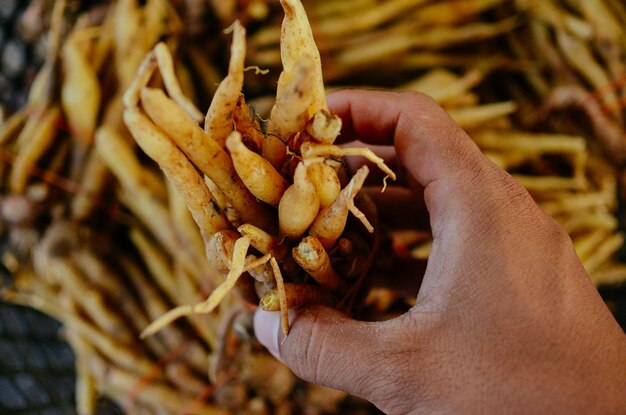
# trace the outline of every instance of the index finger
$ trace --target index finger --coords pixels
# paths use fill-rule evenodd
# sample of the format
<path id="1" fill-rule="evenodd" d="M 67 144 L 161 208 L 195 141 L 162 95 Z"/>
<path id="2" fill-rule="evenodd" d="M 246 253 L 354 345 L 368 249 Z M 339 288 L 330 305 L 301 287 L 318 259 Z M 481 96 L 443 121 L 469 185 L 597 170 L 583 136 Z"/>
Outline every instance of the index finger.
<path id="1" fill-rule="evenodd" d="M 394 145 L 401 161 L 414 178 L 425 187 L 435 179 L 454 176 L 465 171 L 475 171 L 477 165 L 485 163 L 486 159 L 468 135 L 429 97 L 424 94 L 358 90 L 339 90 L 328 95 L 328 102 L 330 110 L 342 118 L 343 126 L 339 139 L 343 142 L 358 140 L 370 145 Z"/>
<path id="2" fill-rule="evenodd" d="M 342 118 L 342 126 L 341 133 L 337 139 L 336 145 L 359 140 L 368 145 L 393 146 L 393 134 L 398 115 L 396 105 L 392 102 L 401 95 L 395 92 L 371 91 L 346 89 L 331 91 L 327 96 L 327 101 L 330 111 Z"/>

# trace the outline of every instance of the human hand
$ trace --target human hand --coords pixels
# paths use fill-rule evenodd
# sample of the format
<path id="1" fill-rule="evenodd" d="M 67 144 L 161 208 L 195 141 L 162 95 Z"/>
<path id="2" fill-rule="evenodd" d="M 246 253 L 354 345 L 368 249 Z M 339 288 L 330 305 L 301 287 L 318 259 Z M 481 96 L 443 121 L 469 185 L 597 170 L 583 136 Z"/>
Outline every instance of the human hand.
<path id="1" fill-rule="evenodd" d="M 468 136 L 430 98 L 419 94 L 345 90 L 329 95 L 330 109 L 341 116 L 345 125 L 342 135 L 376 145 L 395 145 L 396 155 L 410 176 L 422 186 L 433 235 L 433 247 L 414 308 L 401 317 L 383 322 L 359 322 L 323 306 L 294 311 L 289 335 L 282 339 L 278 314 L 256 311 L 255 328 L 258 339 L 301 378 L 363 397 L 388 413 L 573 413 L 618 413 L 626 408 L 626 338 L 596 291 L 576 255 L 568 235 L 536 205 L 523 186 L 484 157 Z"/>

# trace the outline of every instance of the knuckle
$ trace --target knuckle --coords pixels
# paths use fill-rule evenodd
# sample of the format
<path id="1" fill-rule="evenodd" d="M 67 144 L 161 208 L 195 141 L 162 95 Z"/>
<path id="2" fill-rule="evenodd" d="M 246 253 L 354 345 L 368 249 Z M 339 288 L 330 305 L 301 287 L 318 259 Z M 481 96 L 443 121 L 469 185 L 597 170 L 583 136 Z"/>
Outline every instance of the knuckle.
<path id="1" fill-rule="evenodd" d="M 315 369 L 319 362 L 313 359 L 320 354 L 318 352 L 319 325 L 317 324 L 318 316 L 306 309 L 294 322 L 288 336 L 280 346 L 281 351 L 281 355 L 287 364 L 294 372 L 298 377 L 311 382 L 315 382 Z"/>
<path id="2" fill-rule="evenodd" d="M 543 221 L 541 222 L 543 231 L 545 235 L 547 240 L 551 241 L 553 246 L 558 247 L 569 249 L 573 247 L 571 239 L 569 235 L 561 225 L 553 218 L 546 213 L 542 212 Z"/>
<path id="3" fill-rule="evenodd" d="M 521 216 L 539 211 L 538 207 L 524 186 L 507 173 L 506 172 L 502 180 L 502 188 L 507 201 L 504 205 L 505 208 L 513 209 L 517 216 Z"/>
<path id="4" fill-rule="evenodd" d="M 487 171 L 479 172 L 470 177 L 469 185 L 474 188 L 483 190 L 479 195 L 482 202 L 482 206 L 479 212 L 483 217 L 487 213 L 485 220 L 494 221 L 501 224 L 510 223 L 511 219 L 523 219 L 517 222 L 519 225 L 528 224 L 526 219 L 537 219 L 538 215 L 541 211 L 531 196 L 521 183 L 514 179 L 511 175 L 504 171 L 496 168 L 492 169 L 486 168 Z"/>
<path id="5" fill-rule="evenodd" d="M 334 322 L 328 320 L 326 313 L 315 310 L 319 307 L 313 307 L 304 311 L 294 322 L 289 334 L 281 348 L 281 356 L 298 377 L 310 382 L 320 384 L 327 384 L 331 374 L 337 374 L 340 368 L 336 368 L 331 371 L 329 366 L 336 347 L 331 331 Z"/>
<path id="6" fill-rule="evenodd" d="M 484 181 L 489 172 L 484 162 L 484 157 L 479 152 L 477 148 L 469 145 L 467 145 L 471 140 L 464 131 L 455 129 L 451 131 L 451 135 L 450 140 L 455 143 L 455 146 L 458 150 L 454 163 L 460 166 L 463 166 L 463 171 L 470 179 L 470 181 L 474 183 Z"/>
<path id="7" fill-rule="evenodd" d="M 426 94 L 420 92 L 414 91 L 405 91 L 398 94 L 406 101 L 408 105 L 422 109 L 426 107 L 439 107 L 432 97 Z"/>
<path id="8" fill-rule="evenodd" d="M 464 219 L 458 230 L 467 241 L 478 241 L 485 243 L 504 238 L 512 242 L 522 235 L 530 236 L 540 234 L 545 235 L 541 229 L 543 222 L 542 211 L 522 184 L 504 171 L 484 163 L 479 163 L 453 184 L 458 187 L 458 183 L 462 181 L 464 189 L 472 189 L 458 195 L 456 201 L 465 212 Z"/>

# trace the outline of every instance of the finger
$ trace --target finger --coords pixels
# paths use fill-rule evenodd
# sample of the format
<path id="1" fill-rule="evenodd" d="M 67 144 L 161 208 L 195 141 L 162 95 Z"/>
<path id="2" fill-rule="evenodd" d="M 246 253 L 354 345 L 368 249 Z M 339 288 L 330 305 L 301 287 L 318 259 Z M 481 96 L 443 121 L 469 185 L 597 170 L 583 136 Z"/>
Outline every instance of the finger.
<path id="1" fill-rule="evenodd" d="M 393 368 L 389 358 L 400 347 L 404 347 L 409 341 L 406 330 L 401 327 L 402 318 L 381 323 L 371 323 L 352 320 L 336 311 L 323 307 L 311 307 L 297 313 L 294 317 L 289 334 L 285 339 L 281 334 L 279 313 L 260 311 L 255 312 L 254 324 L 256 335 L 260 342 L 288 366 L 299 377 L 310 382 L 342 390 L 354 395 L 365 398 L 376 404 L 393 392 L 401 378 Z"/>
<path id="2" fill-rule="evenodd" d="M 464 131 L 432 99 L 422 94 L 345 90 L 329 95 L 329 103 L 333 111 L 340 115 L 345 126 L 343 138 L 352 139 L 357 138 L 366 143 L 378 145 L 394 144 L 399 159 L 413 178 L 424 187 L 424 198 L 430 218 L 433 241 L 427 268 L 417 299 L 419 305 L 442 297 L 433 294 L 455 286 L 459 282 L 450 277 L 450 269 L 463 266 L 464 255 L 459 255 L 469 249 L 478 253 L 491 251 L 490 242 L 502 236 L 498 233 L 503 223 L 508 223 L 521 217 L 526 218 L 515 226 L 520 229 L 543 218 L 543 214 L 525 189 L 507 173 L 488 160 Z"/>
<path id="3" fill-rule="evenodd" d="M 413 178 L 423 187 L 433 229 L 436 233 L 439 224 L 445 225 L 459 219 L 458 215 L 479 216 L 491 211 L 493 206 L 485 203 L 492 199 L 502 197 L 501 193 L 492 198 L 484 192 L 476 192 L 478 188 L 497 182 L 500 186 L 493 186 L 487 190 L 507 194 L 508 176 L 487 159 L 464 131 L 428 96 L 417 93 L 401 93 L 355 90 L 341 90 L 328 95 L 329 107 L 342 118 L 344 127 L 342 131 L 343 139 L 352 140 L 357 139 L 372 145 L 394 145 L 399 159 Z M 467 224 L 472 224 L 472 220 L 466 220 Z"/>
<path id="4" fill-rule="evenodd" d="M 349 147 L 368 148 L 378 156 L 382 158 L 385 163 L 392 169 L 396 167 L 398 162 L 396 155 L 395 148 L 391 145 L 371 145 L 358 140 L 354 141 L 351 141 L 341 145 L 343 147 Z M 365 157 L 351 157 L 347 158 L 347 163 L 351 166 L 352 170 L 357 170 L 362 165 L 368 161 Z M 371 166 L 376 166 L 372 162 Z"/>
<path id="5" fill-rule="evenodd" d="M 337 139 L 336 143 L 341 144 L 353 141 L 361 141 L 366 144 L 384 146 L 394 146 L 393 133 L 395 127 L 396 119 L 399 114 L 396 103 L 393 103 L 393 107 L 388 106 L 390 101 L 401 95 L 393 92 L 355 90 L 349 89 L 335 90 L 327 95 L 327 101 L 330 111 L 342 118 L 342 127 L 341 132 Z M 389 99 L 388 94 L 394 96 Z M 364 99 L 366 102 L 357 102 Z M 381 97 L 385 100 L 380 101 Z"/>
<path id="6" fill-rule="evenodd" d="M 340 137 L 343 142 L 358 140 L 370 145 L 384 146 L 395 145 L 397 153 L 401 156 L 401 160 L 418 181 L 425 185 L 439 177 L 453 172 L 471 168 L 480 160 L 484 159 L 478 148 L 461 128 L 429 97 L 423 94 L 356 90 L 341 90 L 328 95 L 328 102 L 330 109 L 342 118 L 343 125 Z"/>
<path id="7" fill-rule="evenodd" d="M 397 175 L 394 184 L 399 185 L 406 185 L 407 181 L 404 167 L 397 158 L 396 152 L 394 146 L 383 146 L 369 145 L 360 141 L 353 141 L 341 145 L 347 147 L 368 148 L 378 156 L 383 159 L 384 163 Z M 370 172 L 365 183 L 375 183 L 380 184 L 386 179 L 387 174 L 378 168 L 377 164 L 363 157 L 354 156 L 345 158 L 345 165 L 352 174 L 362 166 L 367 165 Z"/>

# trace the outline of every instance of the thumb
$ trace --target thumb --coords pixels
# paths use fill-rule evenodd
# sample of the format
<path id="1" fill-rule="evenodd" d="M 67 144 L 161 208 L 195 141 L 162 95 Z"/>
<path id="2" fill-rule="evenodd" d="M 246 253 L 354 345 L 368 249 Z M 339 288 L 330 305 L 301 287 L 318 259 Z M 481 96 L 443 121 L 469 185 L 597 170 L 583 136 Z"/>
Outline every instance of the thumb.
<path id="1" fill-rule="evenodd" d="M 413 340 L 406 338 L 412 330 L 402 330 L 404 318 L 400 318 L 384 322 L 364 322 L 353 320 L 334 310 L 325 307 L 315 306 L 300 311 L 290 310 L 290 332 L 286 338 L 282 333 L 279 313 L 257 310 L 254 320 L 254 326 L 257 338 L 275 356 L 286 364 L 296 375 L 306 381 L 341 390 L 368 400 L 380 407 L 386 406 L 384 401 L 395 393 L 406 378 L 399 373 L 407 366 L 399 357 L 402 353 L 401 347 L 414 344 Z"/>

